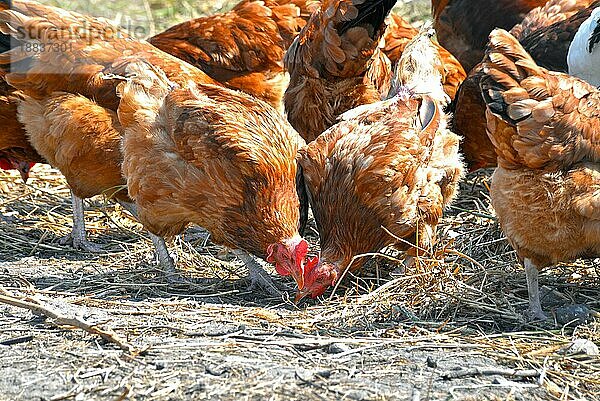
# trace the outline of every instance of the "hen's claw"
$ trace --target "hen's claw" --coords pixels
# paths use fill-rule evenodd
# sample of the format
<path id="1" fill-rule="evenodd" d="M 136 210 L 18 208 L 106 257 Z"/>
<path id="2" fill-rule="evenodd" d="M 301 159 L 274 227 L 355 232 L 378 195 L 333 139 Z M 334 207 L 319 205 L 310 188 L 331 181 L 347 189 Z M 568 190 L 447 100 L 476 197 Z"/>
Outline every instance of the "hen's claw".
<path id="1" fill-rule="evenodd" d="M 548 318 L 541 309 L 529 308 L 528 308 L 525 313 L 526 315 L 527 321 L 532 322 L 536 321 L 538 322 L 542 322 L 547 320 Z"/>
<path id="2" fill-rule="evenodd" d="M 260 287 L 272 296 L 278 298 L 282 298 L 282 293 L 271 277 L 254 257 L 246 252 L 241 250 L 232 250 L 235 256 L 242 260 L 249 270 L 248 279 L 250 280 L 250 284 L 248 288 L 249 291 L 253 291 Z"/>
<path id="3" fill-rule="evenodd" d="M 99 253 L 104 251 L 102 247 L 99 245 L 89 242 L 86 237 L 85 223 L 84 218 L 84 209 L 83 200 L 72 193 L 71 192 L 73 215 L 73 227 L 71 233 L 59 239 L 59 243 L 62 245 L 70 245 L 75 249 L 93 253 Z"/>
<path id="4" fill-rule="evenodd" d="M 74 249 L 92 253 L 101 253 L 105 251 L 101 245 L 95 244 L 89 241 L 85 237 L 85 231 L 81 239 L 81 235 L 73 230 L 74 231 L 65 236 L 61 237 L 58 241 L 60 245 L 69 245 Z"/>

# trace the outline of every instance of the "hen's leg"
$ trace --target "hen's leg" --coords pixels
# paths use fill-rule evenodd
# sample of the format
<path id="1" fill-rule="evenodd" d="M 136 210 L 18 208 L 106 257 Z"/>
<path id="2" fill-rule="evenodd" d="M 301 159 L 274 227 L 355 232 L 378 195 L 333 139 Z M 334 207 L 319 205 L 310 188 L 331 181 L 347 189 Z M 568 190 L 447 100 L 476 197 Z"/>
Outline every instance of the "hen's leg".
<path id="1" fill-rule="evenodd" d="M 176 268 L 175 260 L 171 257 L 166 244 L 164 238 L 155 235 L 149 232 L 149 235 L 154 245 L 160 266 L 162 267 L 166 275 L 167 279 L 170 283 L 182 283 L 187 282 L 180 275 Z"/>
<path id="2" fill-rule="evenodd" d="M 530 259 L 525 259 L 524 264 L 526 275 L 528 290 L 529 302 L 529 306 L 527 313 L 530 320 L 546 320 L 547 318 L 542 309 L 540 300 L 539 285 L 538 279 L 539 273 L 538 269 Z"/>
<path id="3" fill-rule="evenodd" d="M 148 232 L 155 248 L 159 263 L 166 275 L 168 281 L 172 283 L 177 283 L 184 282 L 177 271 L 175 262 L 168 251 L 167 246 L 163 238 Z M 138 218 L 137 207 L 132 203 L 122 201 L 118 201 L 121 206 L 132 214 L 136 219 Z"/>
<path id="4" fill-rule="evenodd" d="M 98 253 L 103 251 L 102 247 L 96 244 L 89 242 L 86 237 L 83 200 L 71 193 L 73 214 L 73 227 L 71 233 L 59 239 L 59 243 L 62 245 L 70 244 L 75 249 Z"/>
<path id="5" fill-rule="evenodd" d="M 242 260 L 249 270 L 249 278 L 251 283 L 248 289 L 253 290 L 259 286 L 265 290 L 271 295 L 277 297 L 281 297 L 282 295 L 268 273 L 263 268 L 257 260 L 251 255 L 245 251 L 237 249 L 239 250 L 233 250 L 233 254 L 241 260 Z"/>

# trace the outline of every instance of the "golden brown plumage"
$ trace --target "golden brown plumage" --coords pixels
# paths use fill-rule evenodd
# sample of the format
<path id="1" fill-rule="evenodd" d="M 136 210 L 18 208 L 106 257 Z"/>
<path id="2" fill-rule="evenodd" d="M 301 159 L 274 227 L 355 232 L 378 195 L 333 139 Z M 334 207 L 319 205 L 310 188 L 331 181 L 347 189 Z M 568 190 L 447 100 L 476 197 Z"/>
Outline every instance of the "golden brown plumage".
<path id="1" fill-rule="evenodd" d="M 434 19 L 434 26 L 437 32 L 440 44 L 456 57 L 466 71 L 470 71 L 482 59 L 489 34 L 493 28 L 497 27 L 506 29 L 510 29 L 516 24 L 522 21 L 526 14 L 534 8 L 545 4 L 547 0 L 454 0 L 438 1 L 432 0 L 432 8 Z"/>
<path id="2" fill-rule="evenodd" d="M 413 37 L 414 38 L 419 31 L 395 12 L 391 12 L 387 20 L 387 28 L 384 35 L 385 46 L 383 50 L 393 64 L 400 60 L 403 50 Z M 459 87 L 466 77 L 466 73 L 461 65 L 451 53 L 436 42 L 433 42 L 439 52 L 442 67 L 440 71 L 444 88 L 444 90 L 451 100 L 454 100 Z"/>
<path id="3" fill-rule="evenodd" d="M 33 148 L 27 139 L 26 134 L 24 129 L 17 119 L 17 98 L 19 94 L 14 88 L 7 84 L 4 78 L 4 74 L 0 73 L 0 127 L 0 169 L 15 169 L 19 171 L 24 181 L 28 180 L 29 171 L 33 164 L 43 162 L 41 157 Z M 8 35 L 0 35 L 0 52 L 8 50 L 15 44 Z M 0 2 L 0 10 L 4 10 L 9 8 L 8 2 Z"/>
<path id="4" fill-rule="evenodd" d="M 183 83 L 190 79 L 199 82 L 214 83 L 212 79 L 196 69 L 146 43 L 133 40 L 123 33 L 113 34 L 120 30 L 105 20 L 88 17 L 32 2 L 13 1 L 13 13 L 6 12 L 4 18 L 13 23 L 19 23 L 25 32 L 30 32 L 33 40 L 46 40 L 52 45 L 51 38 L 44 38 L 49 25 L 72 39 L 67 42 L 66 51 L 46 51 L 35 54 L 27 53 L 25 46 L 19 46 L 1 55 L 2 64 L 7 65 L 13 60 L 30 59 L 34 64 L 8 73 L 5 80 L 23 92 L 25 100 L 19 107 L 19 118 L 27 129 L 30 142 L 43 157 L 62 172 L 74 193 L 81 198 L 91 197 L 123 185 L 124 181 L 120 173 L 120 139 L 118 121 L 115 114 L 119 101 L 114 89 L 115 83 L 103 77 L 119 66 L 113 67 L 113 62 L 133 53 L 152 62 L 158 62 L 173 76 L 173 80 Z M 73 32 L 65 31 L 73 24 L 77 26 L 91 26 L 94 30 Z M 102 42 L 102 46 L 87 45 L 86 40 L 91 43 Z M 36 16 L 44 9 L 48 17 Z"/>
<path id="5" fill-rule="evenodd" d="M 149 39 L 150 43 L 164 51 L 174 55 L 189 63 L 198 67 L 216 80 L 230 88 L 241 90 L 258 98 L 266 101 L 276 108 L 281 108 L 283 93 L 287 85 L 287 78 L 283 68 L 283 54 L 309 18 L 313 9 L 319 6 L 318 0 L 243 0 L 228 12 L 195 19 L 176 25 Z"/>
<path id="6" fill-rule="evenodd" d="M 531 51 L 532 55 L 538 64 L 559 71 L 567 72 L 566 58 L 569 45 L 578 27 L 591 12 L 588 7 L 592 3 L 588 0 L 552 0 L 542 7 L 534 9 L 528 14 L 522 23 L 514 27 L 511 33 L 519 39 L 527 51 Z M 462 150 L 468 166 L 471 171 L 496 165 L 496 157 L 494 149 L 485 131 L 486 124 L 485 107 L 479 88 L 479 82 L 482 75 L 481 66 L 477 65 L 470 73 L 459 90 L 456 102 L 453 125 L 457 133 L 463 136 Z"/>
<path id="7" fill-rule="evenodd" d="M 381 96 L 386 94 L 389 87 L 390 67 L 399 60 L 405 46 L 419 32 L 398 15 L 391 13 L 386 20 L 382 19 L 394 2 L 371 0 L 366 2 L 354 11 L 342 14 L 346 7 L 353 8 L 352 1 L 331 0 L 323 3 L 319 12 L 315 14 L 286 54 L 286 67 L 290 73 L 290 83 L 284 99 L 288 119 L 306 141 L 311 141 L 333 124 L 338 116 L 351 108 L 380 100 Z M 458 87 L 466 75 L 459 63 L 448 51 L 435 44 L 441 56 L 440 72 L 442 76 L 446 93 L 453 99 Z M 381 7 L 381 15 L 370 15 L 370 8 Z M 351 22 L 343 23 L 345 18 L 350 18 Z M 351 29 L 353 22 L 358 26 Z"/>
<path id="8" fill-rule="evenodd" d="M 130 194 L 138 206 L 140 220 L 156 235 L 170 236 L 180 233 L 188 223 L 193 222 L 209 230 L 214 242 L 233 248 L 241 248 L 265 259 L 268 245 L 298 236 L 299 204 L 295 189 L 296 167 L 295 157 L 301 140 L 297 134 L 273 108 L 247 95 L 212 85 L 203 85 L 171 89 L 168 83 L 146 63 L 128 65 L 126 73 L 136 76 L 122 86 L 119 116 L 124 125 L 125 133 L 123 145 L 124 160 L 123 171 L 126 177 Z M 161 171 L 160 175 L 152 174 L 151 170 Z M 138 82 L 139 76 L 149 82 Z"/>
<path id="9" fill-rule="evenodd" d="M 458 151 L 460 139 L 446 128 L 448 116 L 443 112 L 443 104 L 435 99 L 442 90 L 441 77 L 433 59 L 438 54 L 425 31 L 411 43 L 400 61 L 397 84 L 393 84 L 389 100 L 357 107 L 341 116 L 341 120 L 300 151 L 300 159 L 311 204 L 320 235 L 321 247 L 321 262 L 316 266 L 307 266 L 304 288 L 299 292 L 298 299 L 307 295 L 314 297 L 321 294 L 341 277 L 346 269 L 357 270 L 364 264 L 365 258 L 352 259 L 357 255 L 378 251 L 389 245 L 396 245 L 400 249 L 407 249 L 406 244 L 389 235 L 384 229 L 422 249 L 428 249 L 435 240 L 436 227 L 445 206 L 452 200 L 462 173 L 462 165 Z M 408 88 L 420 88 L 416 94 Z M 428 85 L 434 92 L 425 91 Z"/>
<path id="10" fill-rule="evenodd" d="M 498 166 L 492 180 L 491 197 L 503 231 L 526 267 L 530 296 L 530 312 L 532 317 L 543 318 L 537 287 L 537 270 L 562 261 L 569 261 L 578 257 L 600 257 L 600 92 L 586 82 L 562 73 L 552 72 L 538 66 L 513 36 L 502 30 L 496 30 L 491 34 L 488 54 L 483 65 L 485 74 L 481 82 L 481 90 L 488 108 L 488 132 L 498 155 Z"/>
<path id="11" fill-rule="evenodd" d="M 126 37 L 93 37 L 83 32 L 70 36 L 68 52 L 42 52 L 31 57 L 24 71 L 7 73 L 7 81 L 25 92 L 28 97 L 19 107 L 33 145 L 63 172 L 75 192 L 83 196 L 90 196 L 123 184 L 122 172 L 140 219 L 151 232 L 160 235 L 178 235 L 190 222 L 206 227 L 216 243 L 250 252 L 275 262 L 281 274 L 296 274 L 306 254 L 307 244 L 298 234 L 299 204 L 295 186 L 296 178 L 295 156 L 300 138 L 274 109 L 250 96 L 214 85 L 214 80 L 196 68 L 141 41 Z M 2 32 L 13 33 L 24 29 L 35 34 L 31 39 L 48 46 L 64 41 L 60 20 L 28 17 L 15 11 L 2 11 L 0 15 Z M 2 62 L 25 57 L 18 48 L 0 56 Z M 18 0 L 14 8 L 20 12 Z"/>
<path id="12" fill-rule="evenodd" d="M 321 8 L 314 13 L 285 55 L 285 65 L 290 75 L 290 82 L 284 97 L 285 108 L 290 122 L 306 141 L 311 141 L 333 124 L 338 116 L 355 106 L 372 103 L 379 100 L 381 95 L 379 89 L 373 85 L 374 80 L 367 73 L 368 67 L 385 71 L 385 63 L 379 63 L 385 56 L 379 53 L 375 64 L 370 62 L 378 46 L 379 40 L 385 29 L 384 19 L 396 2 L 392 0 L 328 0 L 321 3 Z"/>

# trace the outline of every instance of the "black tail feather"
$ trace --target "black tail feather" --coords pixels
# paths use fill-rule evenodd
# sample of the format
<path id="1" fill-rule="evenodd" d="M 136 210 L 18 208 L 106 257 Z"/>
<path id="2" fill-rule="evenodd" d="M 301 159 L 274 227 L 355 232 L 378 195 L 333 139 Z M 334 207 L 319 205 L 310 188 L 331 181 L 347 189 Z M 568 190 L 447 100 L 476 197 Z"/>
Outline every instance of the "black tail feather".
<path id="1" fill-rule="evenodd" d="M 396 3 L 396 0 L 367 0 L 363 3 L 355 6 L 358 10 L 358 17 L 352 20 L 342 22 L 337 29 L 340 35 L 354 27 L 364 25 L 371 25 L 374 29 L 373 35 L 376 33 L 383 24 L 386 18 Z"/>

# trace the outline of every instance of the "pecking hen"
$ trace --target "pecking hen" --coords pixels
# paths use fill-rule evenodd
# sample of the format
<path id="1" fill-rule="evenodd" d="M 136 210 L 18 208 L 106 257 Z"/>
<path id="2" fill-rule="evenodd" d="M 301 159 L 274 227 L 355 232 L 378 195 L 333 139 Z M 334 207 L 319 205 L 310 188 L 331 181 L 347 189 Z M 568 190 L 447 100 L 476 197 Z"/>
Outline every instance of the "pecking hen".
<path id="1" fill-rule="evenodd" d="M 306 296 L 317 297 L 343 277 L 347 270 L 354 271 L 362 267 L 365 261 L 360 255 L 379 251 L 386 246 L 395 245 L 413 255 L 424 249 L 429 250 L 436 237 L 436 227 L 444 209 L 454 197 L 463 168 L 459 152 L 459 137 L 447 129 L 448 116 L 443 112 L 443 102 L 438 99 L 443 91 L 439 69 L 439 55 L 431 40 L 433 30 L 425 30 L 412 40 L 401 57 L 386 100 L 357 107 L 342 115 L 340 121 L 300 151 L 300 163 L 303 169 L 307 192 L 320 235 L 321 251 L 319 264 L 308 263 L 297 300 Z"/>
<path id="2" fill-rule="evenodd" d="M 59 46 L 56 51 L 26 52 L 21 46 L 1 55 L 0 63 L 7 65 L 13 60 L 28 61 L 6 75 L 7 81 L 25 94 L 19 105 L 19 115 L 35 148 L 64 174 L 75 193 L 83 197 L 111 191 L 153 234 L 162 266 L 173 271 L 174 264 L 159 236 L 179 234 L 190 222 L 204 227 L 212 234 L 213 242 L 234 248 L 250 269 L 253 279 L 264 284 L 265 278 L 249 252 L 273 262 L 279 273 L 296 277 L 301 273 L 308 246 L 298 233 L 299 203 L 296 188 L 296 151 L 302 141 L 277 111 L 267 104 L 248 95 L 214 85 L 215 81 L 198 69 L 148 44 L 119 33 L 106 21 L 92 19 L 94 29 L 72 29 L 79 14 L 63 11 L 44 17 L 27 15 L 27 6 L 33 3 L 15 0 L 12 11 L 0 11 L 0 29 L 7 34 L 25 32 L 24 41 L 46 47 Z"/>
<path id="3" fill-rule="evenodd" d="M 494 30 L 490 36 L 489 48 L 483 64 L 484 76 L 481 81 L 481 92 L 487 105 L 488 121 L 487 128 L 498 157 L 498 166 L 492 178 L 491 197 L 502 229 L 525 267 L 529 294 L 529 316 L 534 319 L 545 319 L 540 300 L 538 285 L 538 270 L 557 263 L 569 261 L 579 257 L 599 257 L 600 251 L 600 93 L 596 88 L 581 80 L 563 73 L 549 71 L 537 65 L 513 36 L 502 30 Z"/>

